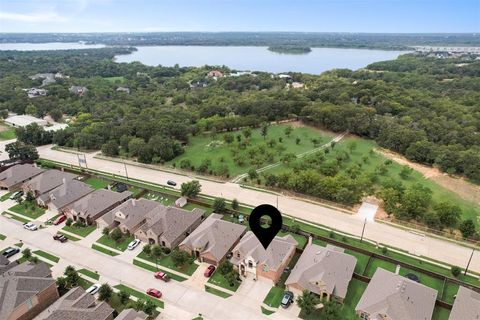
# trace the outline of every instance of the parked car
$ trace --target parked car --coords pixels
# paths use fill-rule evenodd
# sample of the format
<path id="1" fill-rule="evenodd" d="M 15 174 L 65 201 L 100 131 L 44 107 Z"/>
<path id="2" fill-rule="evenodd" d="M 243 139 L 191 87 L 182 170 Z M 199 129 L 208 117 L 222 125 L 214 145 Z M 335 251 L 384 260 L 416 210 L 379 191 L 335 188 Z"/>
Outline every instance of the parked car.
<path id="1" fill-rule="evenodd" d="M 36 224 L 29 222 L 23 224 L 24 228 L 31 231 L 35 231 L 38 230 L 38 226 Z"/>
<path id="2" fill-rule="evenodd" d="M 150 289 L 147 289 L 146 293 L 151 296 L 157 298 L 161 298 L 162 294 L 159 290 L 152 288 L 148 288 Z"/>
<path id="3" fill-rule="evenodd" d="M 133 250 L 140 244 L 140 240 L 138 239 L 136 239 L 132 241 L 128 244 L 128 248 L 129 250 Z"/>
<path id="4" fill-rule="evenodd" d="M 206 277 L 210 277 L 214 272 L 216 268 L 214 267 L 216 266 L 211 265 L 205 270 L 204 275 Z"/>
<path id="5" fill-rule="evenodd" d="M 178 184 L 176 182 L 172 180 L 168 180 L 167 183 L 167 184 L 171 186 L 175 186 Z"/>
<path id="6" fill-rule="evenodd" d="M 12 200 L 15 200 L 23 195 L 23 191 L 18 191 L 14 193 L 10 196 L 11 201 Z"/>
<path id="7" fill-rule="evenodd" d="M 61 215 L 56 219 L 54 220 L 53 225 L 58 225 L 64 221 L 65 221 L 67 217 L 65 215 Z"/>
<path id="8" fill-rule="evenodd" d="M 101 285 L 97 283 L 98 284 L 95 284 L 89 287 L 86 291 L 88 293 L 92 295 L 93 295 L 98 292 L 99 288 L 100 290 Z"/>
<path id="9" fill-rule="evenodd" d="M 20 252 L 20 249 L 18 248 L 8 247 L 2 254 L 5 258 L 9 258 L 16 254 Z"/>
<path id="10" fill-rule="evenodd" d="M 67 241 L 68 239 L 65 235 L 61 234 L 55 234 L 53 237 L 53 239 L 59 241 L 63 243 Z"/>
<path id="11" fill-rule="evenodd" d="M 294 300 L 294 294 L 290 291 L 285 291 L 284 295 L 281 302 L 281 306 L 284 308 L 288 308 L 290 305 Z"/>
<path id="12" fill-rule="evenodd" d="M 162 272 L 155 272 L 154 275 L 155 278 L 158 279 L 162 280 L 162 281 L 166 282 L 170 281 L 170 278 L 166 273 Z"/>

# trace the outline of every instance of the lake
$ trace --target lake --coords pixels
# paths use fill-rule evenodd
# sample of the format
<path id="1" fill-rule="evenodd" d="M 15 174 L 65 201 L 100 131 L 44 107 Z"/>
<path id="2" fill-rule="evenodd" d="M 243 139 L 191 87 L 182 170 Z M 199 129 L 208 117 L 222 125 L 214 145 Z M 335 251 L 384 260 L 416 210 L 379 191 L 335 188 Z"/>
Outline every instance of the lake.
<path id="1" fill-rule="evenodd" d="M 28 51 L 51 50 L 59 50 L 78 49 L 82 49 L 101 48 L 106 46 L 102 44 L 87 44 L 75 42 L 76 43 L 66 43 L 54 42 L 52 43 L 0 43 L 0 50 L 9 50 Z"/>
<path id="2" fill-rule="evenodd" d="M 128 62 L 139 61 L 147 65 L 156 66 L 156 65 L 171 66 L 178 64 L 182 66 L 225 65 L 232 69 L 256 71 L 263 71 L 277 73 L 290 71 L 317 74 L 336 68 L 346 68 L 354 70 L 364 67 L 373 62 L 396 59 L 400 55 L 409 51 L 392 51 L 356 49 L 322 48 L 312 48 L 311 52 L 303 55 L 281 54 L 269 51 L 267 47 L 245 46 L 236 47 L 232 46 L 217 47 L 201 46 L 137 46 L 138 51 L 125 55 L 116 56 L 116 62 Z"/>

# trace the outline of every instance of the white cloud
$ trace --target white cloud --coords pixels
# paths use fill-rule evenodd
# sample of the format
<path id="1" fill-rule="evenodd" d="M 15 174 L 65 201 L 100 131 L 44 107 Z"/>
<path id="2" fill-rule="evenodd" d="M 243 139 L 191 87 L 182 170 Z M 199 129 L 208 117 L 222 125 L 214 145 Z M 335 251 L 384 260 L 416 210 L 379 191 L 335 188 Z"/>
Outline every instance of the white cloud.
<path id="1" fill-rule="evenodd" d="M 11 20 L 9 21 L 26 22 L 33 22 L 31 23 L 40 22 L 63 22 L 68 20 L 64 17 L 60 16 L 59 14 L 54 11 L 47 12 L 31 13 L 27 13 L 25 14 L 21 13 L 1 12 L 0 10 L 0 19 Z"/>

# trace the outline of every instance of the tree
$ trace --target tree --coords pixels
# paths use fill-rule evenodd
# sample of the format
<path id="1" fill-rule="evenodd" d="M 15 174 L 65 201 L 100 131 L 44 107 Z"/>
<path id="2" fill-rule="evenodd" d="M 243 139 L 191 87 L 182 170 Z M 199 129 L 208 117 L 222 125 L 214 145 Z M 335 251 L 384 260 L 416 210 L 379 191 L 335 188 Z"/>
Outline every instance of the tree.
<path id="1" fill-rule="evenodd" d="M 49 114 L 52 118 L 53 120 L 57 122 L 61 120 L 63 116 L 63 115 L 62 111 L 58 109 L 54 109 L 49 112 Z"/>
<path id="2" fill-rule="evenodd" d="M 461 273 L 461 268 L 457 266 L 452 266 L 451 268 L 451 272 L 454 277 L 457 278 Z"/>
<path id="3" fill-rule="evenodd" d="M 295 142 L 298 146 L 300 144 L 301 140 L 301 139 L 297 137 L 295 140 Z"/>
<path id="4" fill-rule="evenodd" d="M 129 153 L 133 156 L 138 156 L 142 149 L 144 149 L 146 145 L 145 141 L 141 138 L 134 138 L 129 141 L 128 146 Z"/>
<path id="5" fill-rule="evenodd" d="M 72 225 L 73 221 L 71 218 L 68 218 L 66 221 L 66 226 L 70 227 Z"/>
<path id="6" fill-rule="evenodd" d="M 109 236 L 110 230 L 108 227 L 104 227 L 106 228 L 103 228 L 102 233 L 103 235 L 108 236 Z"/>
<path id="7" fill-rule="evenodd" d="M 461 215 L 461 210 L 458 206 L 451 204 L 447 202 L 442 202 L 437 204 L 434 208 L 441 224 L 444 227 L 455 227 L 460 219 Z"/>
<path id="8" fill-rule="evenodd" d="M 400 177 L 405 180 L 409 178 L 410 177 L 413 170 L 409 167 L 407 166 L 403 166 L 402 169 L 399 174 Z"/>
<path id="9" fill-rule="evenodd" d="M 150 244 L 146 244 L 142 249 L 142 252 L 146 254 L 148 256 L 150 256 L 152 252 L 152 246 Z"/>
<path id="10" fill-rule="evenodd" d="M 287 126 L 284 130 L 285 135 L 288 137 L 290 137 L 290 136 L 293 131 L 293 127 L 291 126 Z"/>
<path id="11" fill-rule="evenodd" d="M 113 291 L 111 287 L 107 283 L 103 283 L 99 289 L 99 300 L 104 301 L 109 301 L 113 294 Z"/>
<path id="12" fill-rule="evenodd" d="M 68 283 L 66 278 L 64 277 L 58 277 L 56 280 L 56 284 L 60 295 L 61 295 L 65 294 L 68 290 Z"/>
<path id="13" fill-rule="evenodd" d="M 158 265 L 157 265 L 158 261 L 163 255 L 163 251 L 161 247 L 158 245 L 156 244 L 152 246 L 151 251 L 151 255 L 155 260 L 157 267 L 158 269 Z"/>
<path id="14" fill-rule="evenodd" d="M 152 316 L 157 308 L 155 304 L 152 300 L 147 300 L 143 308 L 143 311 L 148 315 Z"/>
<path id="15" fill-rule="evenodd" d="M 37 109 L 33 104 L 29 104 L 25 109 L 25 114 L 29 115 L 33 115 L 33 116 L 37 114 Z"/>
<path id="16" fill-rule="evenodd" d="M 26 199 L 24 199 L 28 202 L 33 202 L 35 199 L 35 197 L 32 191 L 28 191 L 26 195 Z"/>
<path id="17" fill-rule="evenodd" d="M 269 127 L 268 123 L 264 123 L 261 128 L 261 135 L 265 140 L 266 138 L 266 137 L 268 134 L 268 125 Z"/>
<path id="18" fill-rule="evenodd" d="M 104 154 L 106 156 L 117 156 L 119 152 L 119 146 L 116 141 L 112 140 L 111 140 L 104 144 L 103 143 L 101 150 L 103 155 Z"/>
<path id="19" fill-rule="evenodd" d="M 324 320 L 341 320 L 345 319 L 341 313 L 341 306 L 339 303 L 332 301 L 327 301 L 323 303 L 324 307 L 323 307 L 321 312 L 322 318 Z"/>
<path id="20" fill-rule="evenodd" d="M 226 204 L 225 199 L 221 198 L 215 198 L 214 202 L 213 203 L 213 208 L 214 212 L 216 212 L 220 213 L 226 210 Z"/>
<path id="21" fill-rule="evenodd" d="M 257 179 L 258 178 L 258 174 L 256 170 L 252 168 L 250 170 L 249 168 L 248 175 L 251 180 Z"/>
<path id="22" fill-rule="evenodd" d="M 230 287 L 234 287 L 237 281 L 237 273 L 233 270 L 228 273 L 224 275 L 225 280 L 226 280 Z"/>
<path id="23" fill-rule="evenodd" d="M 122 231 L 117 227 L 112 230 L 110 234 L 110 238 L 116 242 L 118 242 L 122 239 L 123 235 Z"/>
<path id="24" fill-rule="evenodd" d="M 34 264 L 38 264 L 40 261 L 38 257 L 37 256 L 33 256 L 30 258 L 30 262 Z"/>
<path id="25" fill-rule="evenodd" d="M 233 270 L 233 266 L 231 262 L 226 259 L 225 259 L 219 264 L 218 268 L 218 272 L 219 270 L 220 274 L 225 275 L 232 271 Z"/>
<path id="26" fill-rule="evenodd" d="M 25 248 L 22 252 L 23 258 L 27 260 L 28 262 L 32 258 L 32 254 L 30 249 L 29 248 Z"/>
<path id="27" fill-rule="evenodd" d="M 231 205 L 231 206 L 233 210 L 237 210 L 239 207 L 239 203 L 237 199 L 236 198 L 232 200 Z"/>
<path id="28" fill-rule="evenodd" d="M 469 238 L 475 235 L 476 231 L 475 223 L 474 223 L 472 219 L 466 219 L 468 220 L 464 220 L 460 225 L 459 229 L 461 232 L 464 238 Z"/>
<path id="29" fill-rule="evenodd" d="M 172 260 L 176 266 L 182 266 L 187 262 L 189 258 L 188 254 L 184 251 L 178 250 L 179 249 L 172 251 L 171 256 Z"/>
<path id="30" fill-rule="evenodd" d="M 233 135 L 229 134 L 225 134 L 224 136 L 224 140 L 227 144 L 231 144 L 234 140 L 234 139 Z"/>
<path id="31" fill-rule="evenodd" d="M 66 267 L 64 274 L 66 276 L 67 284 L 68 282 L 68 287 L 71 288 L 77 286 L 79 286 L 78 285 L 80 278 L 77 271 L 76 270 L 73 266 L 70 265 Z"/>
<path id="32" fill-rule="evenodd" d="M 307 290 L 303 290 L 302 295 L 297 298 L 297 305 L 308 315 L 315 310 L 316 305 L 321 302 L 317 296 L 316 296 L 312 294 Z"/>
<path id="33" fill-rule="evenodd" d="M 248 128 L 243 129 L 242 133 L 246 139 L 249 139 L 250 138 L 252 133 L 251 129 L 247 127 Z"/>
<path id="34" fill-rule="evenodd" d="M 120 301 L 122 304 L 126 304 L 130 298 L 130 294 L 127 292 L 123 290 L 121 290 L 118 292 L 118 296 L 120 300 Z"/>
<path id="35" fill-rule="evenodd" d="M 28 160 L 33 161 L 38 159 L 39 157 L 38 153 L 35 147 L 35 146 L 18 141 L 5 145 L 5 150 L 8 154 L 10 159 L 15 160 Z"/>
<path id="36" fill-rule="evenodd" d="M 189 182 L 182 183 L 181 188 L 181 195 L 186 197 L 193 198 L 197 197 L 198 195 L 201 191 L 201 186 L 198 180 L 193 180 Z"/>

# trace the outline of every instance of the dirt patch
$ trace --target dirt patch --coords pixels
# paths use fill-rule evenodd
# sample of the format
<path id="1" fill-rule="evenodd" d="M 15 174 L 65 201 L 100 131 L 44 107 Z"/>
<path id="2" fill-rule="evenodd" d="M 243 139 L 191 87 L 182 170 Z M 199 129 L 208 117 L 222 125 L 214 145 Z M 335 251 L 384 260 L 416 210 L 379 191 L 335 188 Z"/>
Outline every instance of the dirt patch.
<path id="1" fill-rule="evenodd" d="M 480 186 L 471 183 L 463 178 L 449 175 L 440 171 L 439 169 L 412 162 L 402 156 L 387 150 L 378 148 L 375 151 L 400 164 L 405 165 L 415 170 L 423 175 L 427 179 L 429 179 L 437 183 L 443 187 L 455 193 L 465 200 L 479 204 L 480 204 Z"/>

